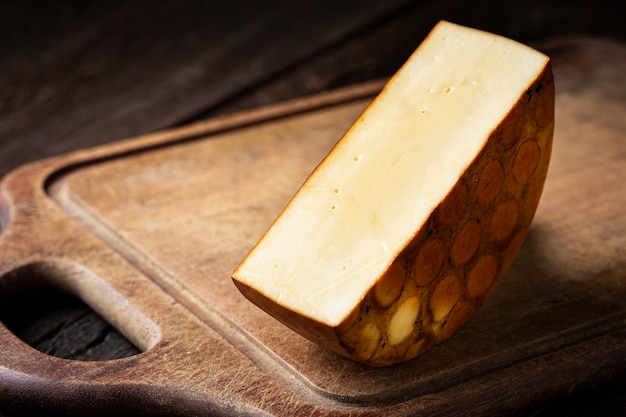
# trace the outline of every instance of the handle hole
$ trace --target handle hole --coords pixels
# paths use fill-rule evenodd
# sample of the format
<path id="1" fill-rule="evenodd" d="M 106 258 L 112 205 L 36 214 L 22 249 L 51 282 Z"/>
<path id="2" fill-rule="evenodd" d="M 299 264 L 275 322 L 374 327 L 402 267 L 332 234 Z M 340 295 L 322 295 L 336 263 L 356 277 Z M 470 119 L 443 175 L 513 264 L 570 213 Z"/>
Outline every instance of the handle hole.
<path id="1" fill-rule="evenodd" d="M 13 334 L 32 347 L 44 353 L 66 359 L 90 361 L 119 359 L 139 354 L 158 342 L 159 335 L 158 328 L 150 321 L 143 319 L 144 323 L 135 323 L 135 327 L 142 327 L 141 335 L 132 341 L 82 299 L 85 294 L 76 294 L 76 288 L 71 281 L 79 279 L 89 281 L 97 277 L 93 272 L 79 265 L 62 261 L 47 262 L 47 261 L 27 265 L 16 269 L 0 278 L 0 320 Z M 107 297 L 107 290 L 95 289 L 100 297 Z M 114 290 L 109 287 L 109 292 Z"/>

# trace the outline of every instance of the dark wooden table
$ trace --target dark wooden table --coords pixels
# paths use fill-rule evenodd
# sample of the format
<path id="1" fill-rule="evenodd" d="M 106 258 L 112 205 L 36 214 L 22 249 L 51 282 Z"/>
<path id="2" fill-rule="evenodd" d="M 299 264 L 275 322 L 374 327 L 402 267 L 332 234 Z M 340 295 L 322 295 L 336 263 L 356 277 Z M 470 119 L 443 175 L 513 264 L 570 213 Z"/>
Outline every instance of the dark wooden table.
<path id="1" fill-rule="evenodd" d="M 511 1 L 494 4 L 489 1 L 380 1 L 364 0 L 345 2 L 315 1 L 242 2 L 236 7 L 215 2 L 187 1 L 84 2 L 74 1 L 41 2 L 8 0 L 0 4 L 0 177 L 24 163 L 150 132 L 391 75 L 399 67 L 439 18 L 491 31 L 531 44 L 542 45 L 547 40 L 568 37 L 626 42 L 625 5 L 606 1 L 555 1 L 546 6 L 539 1 Z M 32 304 L 0 305 L 0 319 L 23 340 L 43 352 L 68 359 L 104 360 L 136 354 L 139 350 L 79 300 L 34 294 Z M 605 381 L 590 383 L 586 391 L 575 392 L 529 411 L 534 416 L 626 416 L 626 380 L 613 375 Z M 8 410 L 0 415 L 20 415 L 20 410 Z"/>

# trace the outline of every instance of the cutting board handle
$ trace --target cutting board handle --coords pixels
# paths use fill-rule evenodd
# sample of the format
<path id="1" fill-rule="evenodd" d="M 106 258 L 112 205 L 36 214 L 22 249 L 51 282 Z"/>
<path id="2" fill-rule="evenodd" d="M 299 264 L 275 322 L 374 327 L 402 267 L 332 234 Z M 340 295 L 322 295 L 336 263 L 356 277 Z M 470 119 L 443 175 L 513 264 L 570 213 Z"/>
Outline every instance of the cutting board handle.
<path id="1" fill-rule="evenodd" d="M 61 159 L 23 167 L 5 177 L 0 184 L 0 302 L 17 297 L 26 300 L 32 292 L 52 290 L 50 296 L 62 291 L 83 301 L 138 347 L 143 353 L 119 359 L 102 361 L 79 361 L 50 356 L 35 349 L 19 338 L 0 320 L 0 398 L 4 407 L 21 412 L 40 413 L 43 408 L 60 414 L 95 415 L 263 415 L 250 401 L 248 396 L 257 396 L 256 390 L 272 389 L 287 395 L 283 388 L 256 367 L 213 329 L 205 325 L 117 251 L 98 239 L 78 221 L 59 208 L 47 193 L 45 185 L 50 177 L 67 165 L 67 160 Z M 224 392 L 224 385 L 245 379 L 255 381 L 247 391 Z M 238 376 L 238 372 L 245 372 L 245 376 Z"/>
<path id="2" fill-rule="evenodd" d="M 52 296 L 59 293 L 64 293 L 81 300 L 90 307 L 121 333 L 142 351 L 147 351 L 156 345 L 161 337 L 160 328 L 151 320 L 134 306 L 108 283 L 83 264 L 68 260 L 56 259 L 49 259 L 30 262 L 20 266 L 4 274 L 0 279 L 3 283 L 0 287 L 0 299 L 14 298 L 28 302 L 28 298 L 35 292 L 40 293 L 48 291 Z"/>
<path id="3" fill-rule="evenodd" d="M 161 328 L 104 280 L 83 264 L 63 259 L 47 259 L 24 264 L 0 275 L 0 303 L 11 297 L 26 298 L 30 291 L 54 288 L 80 298 L 100 314 L 144 352 L 116 360 L 94 361 L 69 360 L 45 354 L 30 346 L 15 335 L 0 320 L 0 397 L 9 400 L 2 405 L 14 411 L 39 413 L 43 409 L 52 409 L 60 415 L 67 413 L 75 415 L 172 415 L 176 416 L 205 415 L 262 415 L 258 409 L 242 400 L 221 394 L 224 384 L 237 376 L 222 372 L 223 363 L 240 361 L 218 336 L 185 313 L 183 309 L 171 303 L 170 322 L 164 324 L 169 331 L 166 338 L 161 333 Z M 246 376 L 259 380 L 254 370 L 248 370 Z M 197 334 L 197 339 L 189 338 L 190 330 Z M 258 385 L 262 387 L 273 383 L 266 380 Z M 2 258 L 2 246 L 0 242 L 0 258 Z M 217 353 L 225 355 L 221 361 Z M 154 301 L 162 304 L 162 298 Z"/>

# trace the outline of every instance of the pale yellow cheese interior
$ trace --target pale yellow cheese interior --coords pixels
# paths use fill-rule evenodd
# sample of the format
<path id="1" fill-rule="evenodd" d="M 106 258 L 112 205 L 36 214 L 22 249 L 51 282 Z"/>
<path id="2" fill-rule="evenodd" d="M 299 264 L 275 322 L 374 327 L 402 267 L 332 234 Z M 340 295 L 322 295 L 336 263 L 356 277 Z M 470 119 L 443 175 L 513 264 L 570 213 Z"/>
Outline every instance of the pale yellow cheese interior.
<path id="1" fill-rule="evenodd" d="M 235 278 L 287 308 L 331 326 L 341 323 L 413 237 L 483 147 L 487 138 L 546 64 L 548 58 L 532 49 L 505 38 L 441 21 L 381 93 L 308 179 L 285 210 L 236 271 Z"/>

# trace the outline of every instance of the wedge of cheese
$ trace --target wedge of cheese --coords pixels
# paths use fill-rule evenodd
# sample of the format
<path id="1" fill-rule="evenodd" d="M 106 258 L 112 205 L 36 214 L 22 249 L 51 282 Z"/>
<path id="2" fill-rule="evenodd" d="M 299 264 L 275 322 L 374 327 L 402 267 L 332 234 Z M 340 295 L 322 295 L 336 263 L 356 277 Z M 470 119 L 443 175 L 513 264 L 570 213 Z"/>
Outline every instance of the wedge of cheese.
<path id="1" fill-rule="evenodd" d="M 506 271 L 525 238 L 538 204 L 548 167 L 554 123 L 554 86 L 549 58 L 531 48 L 499 36 L 441 21 L 305 182 L 282 213 L 233 274 L 234 283 L 248 299 L 298 333 L 334 351 L 365 364 L 384 366 L 412 359 L 453 334 L 476 312 Z"/>

